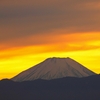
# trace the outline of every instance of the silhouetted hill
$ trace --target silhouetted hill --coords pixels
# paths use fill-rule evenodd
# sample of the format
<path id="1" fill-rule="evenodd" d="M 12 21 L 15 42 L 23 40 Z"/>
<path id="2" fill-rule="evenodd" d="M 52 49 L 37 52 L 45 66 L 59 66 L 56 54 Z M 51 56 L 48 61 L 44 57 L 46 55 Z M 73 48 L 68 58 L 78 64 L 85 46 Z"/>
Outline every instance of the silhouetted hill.
<path id="1" fill-rule="evenodd" d="M 100 75 L 93 75 L 95 76 L 91 76 L 82 78 L 68 77 L 56 79 L 50 80 L 42 80 L 42 79 L 31 81 L 18 82 L 14 82 L 10 80 L 6 79 L 7 80 L 1 80 L 0 83 L 0 100 L 100 100 Z"/>

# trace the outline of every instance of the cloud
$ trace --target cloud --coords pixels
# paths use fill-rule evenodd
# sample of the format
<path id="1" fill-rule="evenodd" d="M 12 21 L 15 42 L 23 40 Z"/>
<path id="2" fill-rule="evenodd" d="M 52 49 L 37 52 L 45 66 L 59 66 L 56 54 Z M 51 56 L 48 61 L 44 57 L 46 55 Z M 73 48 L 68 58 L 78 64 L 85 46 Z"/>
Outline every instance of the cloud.
<path id="1" fill-rule="evenodd" d="M 41 49 L 41 46 L 46 47 L 45 49 L 48 48 L 50 52 L 51 51 L 53 50 L 55 51 L 59 50 L 66 51 L 81 50 L 81 49 L 83 50 L 100 48 L 99 44 L 100 42 L 100 35 L 99 31 L 98 33 L 82 33 L 66 34 L 67 33 L 65 29 L 65 32 L 64 30 L 60 31 L 62 30 L 57 30 L 53 32 L 52 31 L 47 34 L 37 34 L 29 36 L 17 38 L 15 39 L 16 38 L 9 40 L 6 44 L 6 42 L 1 45 L 0 44 L 0 49 L 1 51 L 7 48 L 22 48 L 26 47 L 25 48 L 29 46 L 33 48 L 37 46 L 39 46 Z M 54 46 L 54 49 L 51 50 L 50 48 L 53 48 Z M 56 46 L 58 48 L 55 48 Z M 39 49 L 40 51 L 42 50 L 40 49 Z"/>
<path id="2" fill-rule="evenodd" d="M 55 30 L 66 30 L 66 33 L 64 34 L 75 33 L 79 33 L 81 34 L 83 32 L 100 32 L 100 5 L 99 7 L 100 1 L 98 0 L 61 0 L 48 0 L 50 1 L 44 0 L 38 0 L 34 1 L 30 0 L 17 0 L 2 1 L 4 0 L 0 1 L 0 42 L 12 41 L 17 39 L 18 40 L 28 37 L 38 34 L 40 34 L 42 38 L 45 34 L 51 34 L 52 31 L 54 34 L 58 34 L 53 32 L 55 32 Z M 38 42 L 37 39 L 36 41 Z M 62 34 L 61 32 L 60 34 Z"/>

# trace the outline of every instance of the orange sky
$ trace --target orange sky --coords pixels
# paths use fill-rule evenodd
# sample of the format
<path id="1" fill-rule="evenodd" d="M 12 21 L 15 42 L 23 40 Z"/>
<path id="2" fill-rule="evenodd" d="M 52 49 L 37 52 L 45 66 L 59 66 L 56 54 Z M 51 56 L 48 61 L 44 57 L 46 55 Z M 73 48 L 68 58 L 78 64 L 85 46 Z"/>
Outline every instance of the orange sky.
<path id="1" fill-rule="evenodd" d="M 1 66 L 0 74 L 1 72 L 0 78 L 10 78 L 22 71 L 29 68 L 30 67 L 37 64 L 38 63 L 44 60 L 49 57 L 70 57 L 74 59 L 82 64 L 88 68 L 92 70 L 97 73 L 100 73 L 100 66 L 99 68 L 100 63 L 99 58 L 100 60 L 100 33 L 83 33 L 81 34 L 77 33 L 71 34 L 67 34 L 67 36 L 64 32 L 66 31 L 61 31 L 64 33 L 62 34 L 57 35 L 55 34 L 52 38 L 52 33 L 49 37 L 48 35 L 45 35 L 42 39 L 46 38 L 45 42 L 46 41 L 47 41 L 46 44 L 36 45 L 23 46 L 11 48 L 5 49 L 0 51 L 0 68 Z M 31 41 L 32 37 L 28 37 L 27 40 Z M 51 39 L 53 40 L 48 40 L 48 37 L 49 39 L 51 35 Z"/>
<path id="2" fill-rule="evenodd" d="M 5 78 L 10 78 L 16 75 L 20 72 L 44 60 L 49 57 L 68 57 L 68 56 L 74 59 L 93 71 L 97 73 L 100 73 L 100 66 L 99 68 L 100 63 L 99 58 L 100 60 L 100 1 L 98 0 L 44 0 L 38 0 L 34 1 L 30 0 L 7 0 L 9 1 L 1 0 L 0 3 L 0 79 Z"/>

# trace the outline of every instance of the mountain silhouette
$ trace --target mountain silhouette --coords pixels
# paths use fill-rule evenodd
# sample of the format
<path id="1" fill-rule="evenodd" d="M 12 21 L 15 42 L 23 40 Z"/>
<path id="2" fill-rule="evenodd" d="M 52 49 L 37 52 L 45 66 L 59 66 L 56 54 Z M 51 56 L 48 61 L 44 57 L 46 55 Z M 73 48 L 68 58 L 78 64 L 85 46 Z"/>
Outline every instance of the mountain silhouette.
<path id="1" fill-rule="evenodd" d="M 17 82 L 5 79 L 5 80 L 0 81 L 0 100 L 100 100 L 100 75 L 94 75 L 92 76 L 80 78 L 74 77 L 68 77 L 55 79 L 49 80 L 44 80 L 40 79 L 32 81 L 29 81 Z"/>
<path id="2" fill-rule="evenodd" d="M 74 60 L 68 57 L 66 58 L 60 58 L 52 57 L 54 58 L 49 58 L 42 62 L 38 64 L 37 65 L 30 68 L 22 72 L 16 76 L 11 79 L 14 81 L 30 81 L 38 79 L 50 80 L 55 79 L 67 77 L 76 77 L 80 78 L 89 76 L 93 75 L 97 75 L 95 73 L 85 67 Z"/>
<path id="3" fill-rule="evenodd" d="M 0 100 L 100 100 L 100 75 L 98 75 L 93 72 L 85 67 L 74 60 L 70 58 L 57 58 L 53 57 L 55 58 L 49 58 L 42 62 L 22 72 L 16 76 L 9 80 L 10 79 L 4 79 L 0 81 Z"/>

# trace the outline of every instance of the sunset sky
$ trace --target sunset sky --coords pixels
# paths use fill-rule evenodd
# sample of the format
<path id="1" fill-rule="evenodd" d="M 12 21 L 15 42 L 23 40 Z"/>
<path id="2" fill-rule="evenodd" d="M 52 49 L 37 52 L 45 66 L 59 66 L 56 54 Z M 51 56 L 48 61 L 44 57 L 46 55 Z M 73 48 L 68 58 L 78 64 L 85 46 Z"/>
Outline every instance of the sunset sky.
<path id="1" fill-rule="evenodd" d="M 79 62 L 91 70 L 97 73 L 100 73 L 100 0 L 34 0 L 1 0 L 0 3 L 0 79 L 5 78 L 10 78 L 16 75 L 20 72 L 29 68 L 41 62 L 47 58 L 52 57 L 69 57 Z"/>

